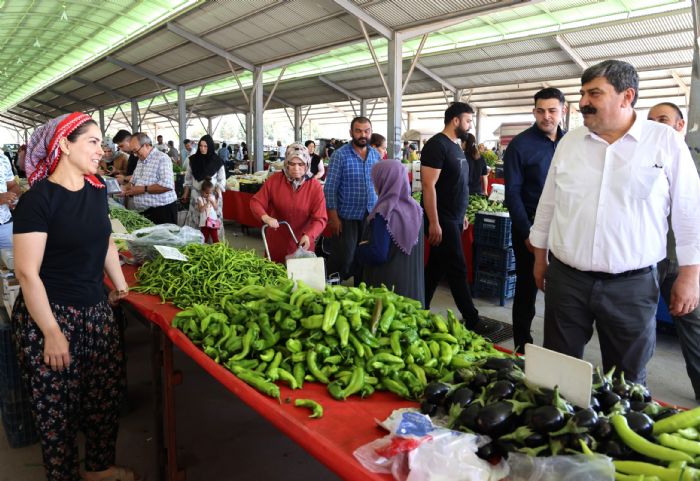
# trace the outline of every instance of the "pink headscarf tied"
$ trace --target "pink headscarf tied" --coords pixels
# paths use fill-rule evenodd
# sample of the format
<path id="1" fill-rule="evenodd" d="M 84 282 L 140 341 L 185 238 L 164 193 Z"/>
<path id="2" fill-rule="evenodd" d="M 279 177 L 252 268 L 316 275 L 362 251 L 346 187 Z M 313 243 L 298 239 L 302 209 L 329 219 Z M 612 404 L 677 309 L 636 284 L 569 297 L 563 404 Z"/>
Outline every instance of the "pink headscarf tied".
<path id="1" fill-rule="evenodd" d="M 62 138 L 66 137 L 76 130 L 79 126 L 92 119 L 89 115 L 79 112 L 75 112 L 57 117 L 38 127 L 32 135 L 27 145 L 25 170 L 30 186 L 52 174 L 58 164 L 61 154 L 59 142 Z M 85 179 L 94 187 L 99 188 L 105 187 L 95 175 L 85 175 Z"/>

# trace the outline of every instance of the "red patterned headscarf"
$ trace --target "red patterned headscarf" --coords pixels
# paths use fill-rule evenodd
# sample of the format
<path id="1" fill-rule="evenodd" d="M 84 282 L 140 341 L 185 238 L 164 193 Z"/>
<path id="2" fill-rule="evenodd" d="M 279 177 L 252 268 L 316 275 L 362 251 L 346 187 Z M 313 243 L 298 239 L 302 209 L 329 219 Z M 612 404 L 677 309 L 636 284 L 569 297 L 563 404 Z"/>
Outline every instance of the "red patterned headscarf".
<path id="1" fill-rule="evenodd" d="M 92 120 L 90 116 L 81 112 L 76 112 L 57 117 L 38 127 L 32 135 L 27 145 L 25 170 L 30 186 L 52 174 L 58 164 L 61 154 L 59 141 L 73 132 L 81 125 L 88 121 Z M 99 188 L 106 187 L 93 175 L 85 175 L 85 179 L 94 187 Z"/>

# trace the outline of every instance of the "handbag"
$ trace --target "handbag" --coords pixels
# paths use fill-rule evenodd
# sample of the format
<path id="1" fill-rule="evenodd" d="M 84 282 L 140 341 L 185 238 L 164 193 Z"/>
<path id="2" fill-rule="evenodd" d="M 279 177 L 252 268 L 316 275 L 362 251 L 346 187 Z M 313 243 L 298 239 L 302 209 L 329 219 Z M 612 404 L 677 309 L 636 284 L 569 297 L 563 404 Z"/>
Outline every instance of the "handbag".
<path id="1" fill-rule="evenodd" d="M 218 229 L 219 229 L 221 225 L 221 221 L 217 218 L 215 219 L 211 218 L 207 218 L 206 221 L 205 225 L 207 228 Z"/>

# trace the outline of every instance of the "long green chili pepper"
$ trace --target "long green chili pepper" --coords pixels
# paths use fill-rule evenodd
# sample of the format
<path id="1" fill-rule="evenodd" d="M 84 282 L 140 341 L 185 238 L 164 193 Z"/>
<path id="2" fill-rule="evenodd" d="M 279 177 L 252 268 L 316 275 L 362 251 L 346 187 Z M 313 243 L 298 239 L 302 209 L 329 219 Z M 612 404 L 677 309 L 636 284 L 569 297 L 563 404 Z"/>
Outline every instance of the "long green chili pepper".
<path id="1" fill-rule="evenodd" d="M 635 451 L 651 458 L 666 461 L 686 461 L 690 463 L 694 462 L 694 458 L 687 453 L 656 444 L 649 441 L 637 434 L 629 427 L 626 418 L 622 415 L 616 414 L 611 417 L 610 421 L 618 435 L 626 445 Z"/>
<path id="2" fill-rule="evenodd" d="M 329 379 L 319 368 L 316 361 L 317 353 L 313 350 L 309 350 L 307 353 L 307 367 L 310 373 L 319 381 L 325 384 L 329 384 Z"/>
<path id="3" fill-rule="evenodd" d="M 306 408 L 311 409 L 312 413 L 309 417 L 312 418 L 321 418 L 324 412 L 323 408 L 320 404 L 313 400 L 309 399 L 296 399 L 294 403 L 296 407 L 302 407 Z"/>

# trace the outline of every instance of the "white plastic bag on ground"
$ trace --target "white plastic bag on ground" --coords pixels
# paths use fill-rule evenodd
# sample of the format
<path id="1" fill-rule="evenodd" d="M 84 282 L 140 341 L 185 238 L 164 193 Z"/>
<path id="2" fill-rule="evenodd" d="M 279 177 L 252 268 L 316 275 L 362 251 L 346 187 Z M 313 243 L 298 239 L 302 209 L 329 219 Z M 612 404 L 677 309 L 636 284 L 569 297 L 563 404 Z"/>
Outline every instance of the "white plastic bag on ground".
<path id="1" fill-rule="evenodd" d="M 592 456 L 582 455 L 567 455 L 544 457 L 533 457 L 517 453 L 510 453 L 507 462 L 510 468 L 510 474 L 507 481 L 613 481 L 615 471 L 611 458 L 597 454 Z"/>

